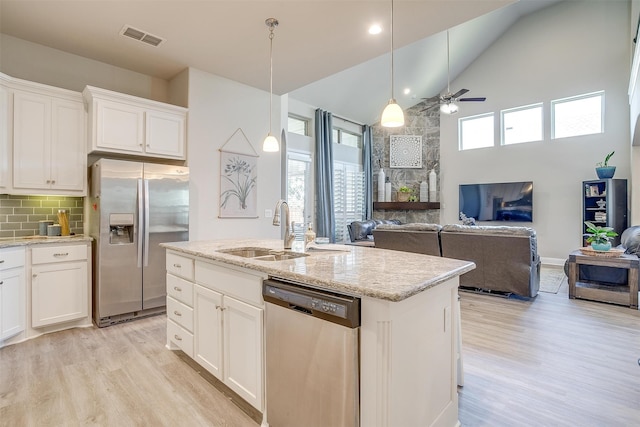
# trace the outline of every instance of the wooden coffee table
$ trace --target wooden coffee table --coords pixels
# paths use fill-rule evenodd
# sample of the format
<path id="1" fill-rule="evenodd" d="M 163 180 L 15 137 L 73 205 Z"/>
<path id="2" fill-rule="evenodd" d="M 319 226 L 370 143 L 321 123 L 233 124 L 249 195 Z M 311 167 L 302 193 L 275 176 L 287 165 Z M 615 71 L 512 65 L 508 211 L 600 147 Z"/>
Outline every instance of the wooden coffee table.
<path id="1" fill-rule="evenodd" d="M 638 274 L 640 263 L 640 259 L 635 255 L 622 254 L 620 257 L 603 257 L 583 254 L 579 249 L 571 253 L 569 257 L 569 298 L 573 299 L 577 298 L 623 305 L 638 309 Z M 590 281 L 581 281 L 579 275 L 579 264 L 587 265 L 629 269 L 627 285 L 614 285 L 606 284 Z"/>

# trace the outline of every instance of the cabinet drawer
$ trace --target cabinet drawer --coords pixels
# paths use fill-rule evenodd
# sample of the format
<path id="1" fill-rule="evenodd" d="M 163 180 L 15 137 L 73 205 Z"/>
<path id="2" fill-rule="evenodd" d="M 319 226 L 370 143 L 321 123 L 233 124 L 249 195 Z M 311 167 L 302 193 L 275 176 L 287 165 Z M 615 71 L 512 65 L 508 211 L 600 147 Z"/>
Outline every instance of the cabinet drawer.
<path id="1" fill-rule="evenodd" d="M 227 295 L 233 296 L 239 299 L 259 307 L 263 306 L 262 293 L 262 284 L 263 278 L 259 276 L 205 262 L 197 261 L 195 273 L 197 283 Z"/>
<path id="2" fill-rule="evenodd" d="M 167 252 L 166 257 L 166 270 L 170 273 L 189 280 L 194 280 L 194 260 L 190 258 L 182 256 L 172 252 Z"/>
<path id="3" fill-rule="evenodd" d="M 32 248 L 32 264 L 37 264 L 85 260 L 87 259 L 87 245 L 60 245 L 62 246 L 40 247 Z"/>
<path id="4" fill-rule="evenodd" d="M 180 325 L 189 331 L 193 332 L 193 309 L 182 303 L 168 296 L 166 309 L 168 318 L 172 320 Z"/>
<path id="5" fill-rule="evenodd" d="M 167 320 L 167 337 L 169 341 L 177 346 L 186 354 L 193 359 L 193 335 L 177 324 L 171 320 Z"/>
<path id="6" fill-rule="evenodd" d="M 171 274 L 167 274 L 167 294 L 177 300 L 191 307 L 193 306 L 193 284 L 190 282 L 175 276 Z"/>
<path id="7" fill-rule="evenodd" d="M 19 249 L 14 249 L 0 250 L 0 271 L 18 267 L 24 266 L 25 262 L 25 252 L 23 247 Z"/>

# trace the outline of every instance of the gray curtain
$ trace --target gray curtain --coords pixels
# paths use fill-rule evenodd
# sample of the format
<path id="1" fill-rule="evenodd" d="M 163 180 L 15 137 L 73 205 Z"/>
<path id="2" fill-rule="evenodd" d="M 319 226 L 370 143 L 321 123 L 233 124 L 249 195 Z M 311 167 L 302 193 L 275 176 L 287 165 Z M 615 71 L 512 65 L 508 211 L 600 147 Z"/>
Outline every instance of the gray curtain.
<path id="1" fill-rule="evenodd" d="M 371 219 L 373 214 L 373 193 L 372 160 L 372 144 L 373 135 L 372 137 L 373 129 L 368 125 L 363 125 L 362 131 L 363 133 L 363 138 L 362 159 L 364 179 L 364 219 L 367 220 Z"/>
<path id="2" fill-rule="evenodd" d="M 317 109 L 315 113 L 315 168 L 316 178 L 315 182 L 316 188 L 316 229 L 318 237 L 328 237 L 333 244 L 335 241 L 335 222 L 333 188 L 333 157 L 332 134 L 332 113 Z"/>

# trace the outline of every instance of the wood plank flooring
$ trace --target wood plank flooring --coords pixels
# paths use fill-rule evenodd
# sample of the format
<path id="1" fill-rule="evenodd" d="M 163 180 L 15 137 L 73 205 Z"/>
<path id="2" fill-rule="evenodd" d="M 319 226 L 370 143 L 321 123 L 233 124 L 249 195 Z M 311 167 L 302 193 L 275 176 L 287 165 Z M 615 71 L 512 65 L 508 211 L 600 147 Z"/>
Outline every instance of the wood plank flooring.
<path id="1" fill-rule="evenodd" d="M 640 426 L 640 312 L 624 307 L 579 300 L 568 300 L 566 281 L 558 294 L 541 293 L 533 302 L 461 292 L 465 385 L 460 390 L 460 420 L 463 426 Z M 59 332 L 0 349 L 0 426 L 257 426 L 255 422 L 190 366 L 181 360 L 180 355 L 165 349 L 165 316 L 158 316 L 101 329 L 89 328 Z"/>

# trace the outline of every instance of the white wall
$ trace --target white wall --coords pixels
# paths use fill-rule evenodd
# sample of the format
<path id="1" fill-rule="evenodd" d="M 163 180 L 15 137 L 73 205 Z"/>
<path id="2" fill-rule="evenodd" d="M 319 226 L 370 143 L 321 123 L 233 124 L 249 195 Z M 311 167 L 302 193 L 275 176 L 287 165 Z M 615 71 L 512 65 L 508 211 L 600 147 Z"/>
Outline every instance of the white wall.
<path id="1" fill-rule="evenodd" d="M 168 82 L 163 80 L 94 60 L 47 47 L 0 33 L 0 72 L 10 76 L 79 92 L 83 90 L 86 85 L 90 85 L 119 92 L 163 102 L 168 102 Z"/>
<path id="2" fill-rule="evenodd" d="M 581 246 L 582 204 L 582 180 L 598 179 L 593 168 L 611 150 L 617 151 L 611 162 L 617 168 L 615 178 L 626 179 L 630 178 L 629 107 L 627 96 L 630 63 L 629 4 L 625 1 L 588 0 L 563 2 L 530 15 L 519 21 L 452 83 L 452 92 L 464 87 L 470 89 L 469 96 L 487 96 L 486 103 L 463 103 L 457 116 L 441 115 L 442 223 L 458 223 L 458 185 L 467 183 L 534 181 L 534 223 L 522 223 L 537 230 L 539 255 L 552 261 L 564 261 L 570 252 Z M 457 128 L 458 118 L 493 111 L 498 124 L 500 110 L 539 102 L 544 102 L 545 139 L 539 142 L 458 152 Z M 591 92 L 605 90 L 605 133 L 597 135 L 551 140 L 549 134 L 549 109 L 551 100 Z M 499 127 L 495 132 L 499 139 Z"/>
<path id="3" fill-rule="evenodd" d="M 189 145 L 188 160 L 190 168 L 190 240 L 200 240 L 234 238 L 280 238 L 280 228 L 272 226 L 272 218 L 265 218 L 265 209 L 273 210 L 280 196 L 281 153 L 262 153 L 262 143 L 269 130 L 269 93 L 214 75 L 190 67 L 189 72 L 189 111 L 188 134 Z M 241 219 L 219 218 L 220 186 L 220 149 L 238 128 L 242 130 L 258 154 L 257 207 L 259 219 Z M 274 96 L 273 133 L 280 139 L 281 132 L 279 128 L 281 105 L 279 97 Z"/>

